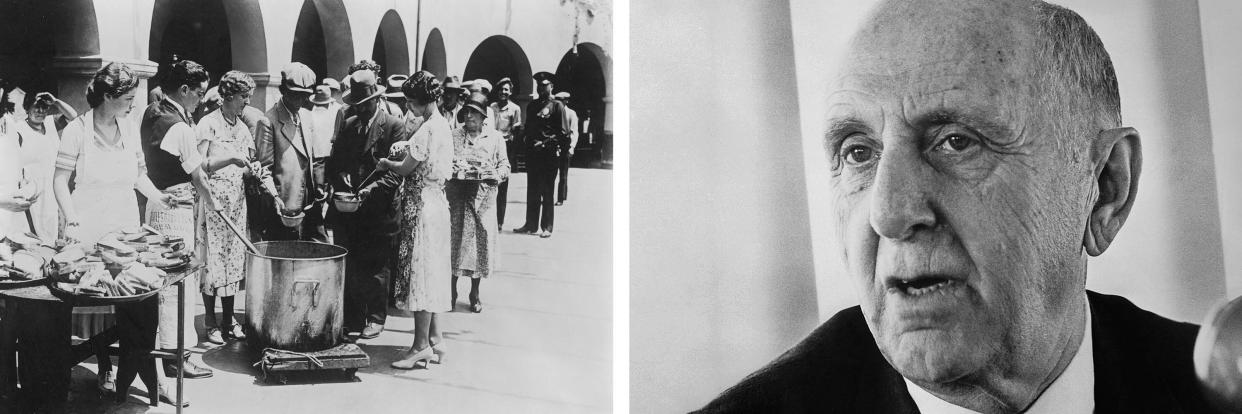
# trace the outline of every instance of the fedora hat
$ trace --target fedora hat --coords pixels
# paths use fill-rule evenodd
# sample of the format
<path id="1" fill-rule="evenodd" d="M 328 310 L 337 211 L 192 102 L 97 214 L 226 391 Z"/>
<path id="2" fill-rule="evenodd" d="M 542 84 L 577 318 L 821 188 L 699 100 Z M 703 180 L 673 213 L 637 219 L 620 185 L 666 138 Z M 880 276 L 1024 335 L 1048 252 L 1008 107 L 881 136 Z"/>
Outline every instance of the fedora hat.
<path id="1" fill-rule="evenodd" d="M 384 96 L 388 98 L 406 98 L 402 91 L 402 86 L 409 77 L 407 75 L 393 74 L 386 79 L 387 88 Z"/>
<path id="2" fill-rule="evenodd" d="M 466 112 L 464 109 L 471 109 L 481 114 L 484 118 L 488 118 L 487 102 L 487 98 L 485 94 L 481 93 L 473 93 L 463 102 L 463 109 L 456 114 L 459 122 L 464 122 L 464 117 Z"/>
<path id="3" fill-rule="evenodd" d="M 355 105 L 378 97 L 384 94 L 384 89 L 379 88 L 377 76 L 373 71 L 367 70 L 359 70 L 350 75 L 349 84 L 349 93 L 342 97 L 342 101 L 348 105 Z"/>
<path id="4" fill-rule="evenodd" d="M 449 76 L 444 79 L 443 88 L 446 90 L 454 90 L 459 91 L 463 90 L 463 88 L 459 78 L 456 76 Z"/>
<path id="5" fill-rule="evenodd" d="M 310 100 L 313 104 L 320 105 L 327 105 L 332 102 L 331 87 L 326 84 L 321 84 L 315 88 L 315 93 Z"/>

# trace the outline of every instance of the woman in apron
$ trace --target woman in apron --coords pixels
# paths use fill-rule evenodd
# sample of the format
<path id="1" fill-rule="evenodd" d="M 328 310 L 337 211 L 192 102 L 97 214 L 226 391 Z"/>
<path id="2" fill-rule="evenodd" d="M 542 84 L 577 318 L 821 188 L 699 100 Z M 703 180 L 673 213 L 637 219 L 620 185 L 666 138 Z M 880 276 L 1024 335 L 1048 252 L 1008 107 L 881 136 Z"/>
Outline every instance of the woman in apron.
<path id="1" fill-rule="evenodd" d="M 55 196 L 66 222 L 65 237 L 93 244 L 105 234 L 120 228 L 140 225 L 137 198 L 132 190 L 137 189 L 149 198 L 169 204 L 173 199 L 158 190 L 146 175 L 144 157 L 140 146 L 137 127 L 127 117 L 132 110 L 138 79 L 125 64 L 111 63 L 97 71 L 87 91 L 87 100 L 92 109 L 73 121 L 65 128 L 56 161 L 53 185 Z M 114 324 L 111 307 L 79 307 L 74 309 L 74 334 L 87 339 Z M 99 361 L 99 386 L 109 392 L 114 380 L 110 359 L 98 348 L 96 355 Z M 69 190 L 69 179 L 75 172 L 74 191 Z"/>
<path id="2" fill-rule="evenodd" d="M 29 229 L 43 240 L 50 241 L 59 239 L 59 209 L 54 196 L 50 195 L 60 138 L 59 131 L 66 127 L 69 121 L 77 117 L 76 111 L 69 105 L 46 92 L 26 95 L 22 105 L 27 114 L 27 120 L 18 123 L 16 130 L 22 161 L 22 175 L 27 185 L 34 185 L 39 193 L 46 193 L 47 197 L 41 197 L 31 206 L 30 214 L 34 229 Z"/>

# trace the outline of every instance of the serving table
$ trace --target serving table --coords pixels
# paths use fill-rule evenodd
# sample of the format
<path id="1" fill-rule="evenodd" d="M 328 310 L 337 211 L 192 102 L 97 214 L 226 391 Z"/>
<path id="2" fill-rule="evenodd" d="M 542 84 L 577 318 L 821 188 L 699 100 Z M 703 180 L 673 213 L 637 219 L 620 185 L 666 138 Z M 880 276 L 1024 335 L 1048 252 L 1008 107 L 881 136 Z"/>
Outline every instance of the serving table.
<path id="1" fill-rule="evenodd" d="M 130 340 L 141 334 L 128 324 L 120 323 L 120 314 L 141 315 L 141 324 L 148 327 L 158 324 L 158 292 L 176 286 L 178 293 L 177 333 L 184 332 L 185 278 L 202 271 L 204 265 L 196 259 L 179 271 L 168 272 L 162 288 L 139 295 L 124 297 L 92 297 L 67 294 L 63 291 L 54 292 L 48 284 L 56 283 L 50 277 L 45 285 L 0 289 L 0 297 L 15 305 L 7 308 L 8 314 L 0 322 L 0 335 L 15 335 L 18 340 L 17 350 L 23 397 L 38 402 L 54 402 L 67 400 L 72 368 L 93 354 L 92 345 L 96 342 L 110 343 L 120 338 L 120 359 L 117 369 L 116 399 L 123 402 L 136 375 L 146 384 L 151 406 L 159 405 L 158 380 L 153 364 L 147 362 L 151 358 L 176 360 L 177 369 L 176 392 L 176 412 L 181 413 L 183 394 L 184 334 L 178 334 L 176 353 L 172 355 L 147 349 L 136 349 Z M 104 331 L 76 346 L 71 345 L 70 317 L 73 307 L 111 305 L 118 307 L 118 326 Z M 8 392 L 17 387 L 11 372 L 0 372 L 0 392 Z M 11 350 L 0 350 L 0 370 L 9 371 L 11 355 Z"/>

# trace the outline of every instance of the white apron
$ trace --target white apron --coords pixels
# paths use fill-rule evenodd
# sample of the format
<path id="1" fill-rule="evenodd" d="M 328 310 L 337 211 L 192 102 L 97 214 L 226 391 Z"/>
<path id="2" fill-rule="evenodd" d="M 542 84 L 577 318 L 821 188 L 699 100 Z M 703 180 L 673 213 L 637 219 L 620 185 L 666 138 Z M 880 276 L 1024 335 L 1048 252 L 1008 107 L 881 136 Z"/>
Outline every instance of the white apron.
<path id="1" fill-rule="evenodd" d="M 48 116 L 44 123 L 45 134 L 38 133 L 25 121 L 18 122 L 17 131 L 21 138 L 21 153 L 24 178 L 35 183 L 42 193 L 30 209 L 37 235 L 44 240 L 52 241 L 59 238 L 59 208 L 52 190 L 52 184 L 59 145 L 59 136 L 55 128 L 54 117 Z M 23 215 L 23 226 L 29 228 Z"/>
<path id="2" fill-rule="evenodd" d="M 85 140 L 76 168 L 75 189 L 71 196 L 78 214 L 79 227 L 67 229 L 68 236 L 90 244 L 96 242 L 105 234 L 121 228 L 140 224 L 137 200 L 134 190 L 138 175 L 138 152 L 128 147 L 129 141 L 123 134 L 128 131 L 123 127 L 119 150 L 101 148 L 101 138 L 95 133 L 91 123 L 86 123 L 91 138 Z M 91 336 L 112 325 L 111 315 L 107 317 L 98 317 L 74 320 L 74 333 L 84 338 Z M 74 309 L 73 314 L 112 313 L 112 306 L 78 307 Z"/>
<path id="3" fill-rule="evenodd" d="M 122 136 L 120 149 L 112 150 L 101 148 L 100 137 L 94 133 L 92 127 L 91 138 L 85 142 L 76 169 L 75 189 L 71 196 L 78 214 L 79 224 L 76 230 L 70 229 L 70 236 L 84 242 L 93 243 L 99 240 L 104 234 L 128 226 L 140 225 L 137 200 L 134 190 L 139 175 L 137 153 L 134 149 L 126 147 L 128 141 Z"/>

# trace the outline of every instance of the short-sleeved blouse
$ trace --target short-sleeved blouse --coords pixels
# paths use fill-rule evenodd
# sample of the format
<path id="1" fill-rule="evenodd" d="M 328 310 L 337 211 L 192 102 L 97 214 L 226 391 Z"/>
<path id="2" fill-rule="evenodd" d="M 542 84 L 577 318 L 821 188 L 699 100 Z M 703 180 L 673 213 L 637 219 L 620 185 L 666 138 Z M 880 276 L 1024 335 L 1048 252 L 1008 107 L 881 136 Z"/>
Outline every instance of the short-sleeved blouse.
<path id="1" fill-rule="evenodd" d="M 451 130 L 446 119 L 437 113 L 433 115 L 425 122 L 419 128 L 410 139 L 408 156 L 423 163 L 413 172 L 413 177 L 424 183 L 437 183 L 441 184 L 452 176 L 453 144 Z"/>
<path id="2" fill-rule="evenodd" d="M 72 171 L 76 169 L 78 164 L 85 152 L 84 149 L 89 140 L 91 144 L 107 150 L 126 150 L 133 151 L 138 167 L 138 178 L 146 175 L 145 157 L 142 151 L 141 144 L 135 126 L 130 118 L 118 117 L 116 122 L 120 131 L 121 140 L 115 144 L 105 143 L 100 136 L 94 132 L 93 111 L 88 111 L 76 119 L 70 122 L 62 132 L 61 140 L 56 162 L 56 168 Z M 83 176 L 79 174 L 77 180 L 81 182 Z"/>

